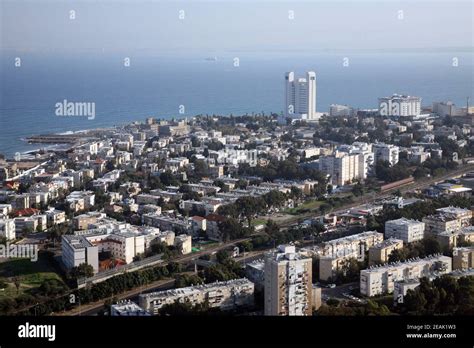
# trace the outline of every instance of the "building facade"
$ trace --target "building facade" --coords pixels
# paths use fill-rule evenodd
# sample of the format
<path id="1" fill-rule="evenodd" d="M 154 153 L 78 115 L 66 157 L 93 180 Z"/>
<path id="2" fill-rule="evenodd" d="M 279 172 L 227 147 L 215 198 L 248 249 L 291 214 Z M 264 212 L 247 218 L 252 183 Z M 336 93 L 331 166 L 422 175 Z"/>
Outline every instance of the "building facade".
<path id="1" fill-rule="evenodd" d="M 245 307 L 254 305 L 254 284 L 245 278 L 221 282 L 217 282 L 209 284 L 188 287 L 149 293 L 139 295 L 139 305 L 148 312 L 156 315 L 163 306 L 167 304 L 172 304 L 176 302 L 183 303 L 189 303 L 193 305 L 201 304 L 207 302 L 210 308 L 219 308 L 222 310 L 230 310 L 239 307 Z"/>
<path id="2" fill-rule="evenodd" d="M 286 245 L 278 246 L 278 250 L 267 254 L 265 258 L 265 304 L 264 308 L 265 315 L 280 316 L 300 316 L 312 314 L 312 259 L 303 256 L 301 253 L 297 253 L 294 246 Z"/>
<path id="3" fill-rule="evenodd" d="M 306 73 L 306 78 L 296 78 L 294 72 L 287 72 L 285 75 L 285 104 L 284 113 L 285 117 L 288 117 L 296 119 L 304 119 L 313 120 L 317 118 L 316 107 L 316 74 L 313 70 Z"/>
<path id="4" fill-rule="evenodd" d="M 395 282 L 405 280 L 418 279 L 425 277 L 450 273 L 452 269 L 452 258 L 441 255 L 433 255 L 423 259 L 410 260 L 406 262 L 400 262 L 372 267 L 368 269 L 361 271 L 360 276 L 360 290 L 361 294 L 369 297 L 393 292 Z"/>
<path id="5" fill-rule="evenodd" d="M 425 224 L 422 222 L 414 220 L 410 220 L 405 218 L 399 218 L 401 219 L 392 220 L 385 222 L 385 237 L 403 240 L 404 243 L 410 243 L 424 238 L 424 234 Z"/>
<path id="6" fill-rule="evenodd" d="M 389 97 L 379 98 L 379 114 L 382 116 L 415 116 L 420 115 L 421 109 L 421 98 L 417 97 L 402 95 L 395 94 Z"/>

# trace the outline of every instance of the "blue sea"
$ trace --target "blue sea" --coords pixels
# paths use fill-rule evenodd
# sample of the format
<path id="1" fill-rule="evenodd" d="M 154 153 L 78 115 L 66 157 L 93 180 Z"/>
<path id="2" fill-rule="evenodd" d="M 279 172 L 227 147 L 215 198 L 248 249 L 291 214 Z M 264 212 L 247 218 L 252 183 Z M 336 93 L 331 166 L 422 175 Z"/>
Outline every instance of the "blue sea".
<path id="1" fill-rule="evenodd" d="M 42 147 L 37 144 L 29 145 L 21 139 L 30 135 L 71 131 L 124 124 L 152 116 L 161 118 L 190 117 L 199 114 L 238 115 L 246 113 L 280 113 L 283 108 L 283 77 L 286 70 L 303 74 L 309 69 L 317 72 L 317 110 L 324 113 L 332 103 L 346 104 L 361 108 L 377 108 L 377 97 L 400 93 L 421 96 L 423 105 L 430 105 L 434 101 L 450 100 L 463 107 L 469 95 L 474 102 L 473 52 L 458 52 L 372 52 L 270 53 L 265 54 L 249 52 L 217 55 L 217 61 L 206 60 L 206 55 L 172 56 L 130 56 L 130 67 L 124 67 L 124 55 L 99 53 L 77 56 L 58 53 L 21 53 L 21 67 L 15 67 L 14 59 L 18 54 L 2 54 L 0 68 L 0 153 L 8 155 Z M 93 121 L 84 117 L 60 117 L 55 115 L 55 104 L 64 100 L 75 102 L 95 102 L 97 115 Z M 349 66 L 343 66 L 344 57 L 349 58 Z M 234 66 L 234 57 L 239 57 L 239 66 Z M 458 66 L 453 66 L 453 56 L 458 59 Z M 184 106 L 185 114 L 179 114 L 180 105 Z"/>

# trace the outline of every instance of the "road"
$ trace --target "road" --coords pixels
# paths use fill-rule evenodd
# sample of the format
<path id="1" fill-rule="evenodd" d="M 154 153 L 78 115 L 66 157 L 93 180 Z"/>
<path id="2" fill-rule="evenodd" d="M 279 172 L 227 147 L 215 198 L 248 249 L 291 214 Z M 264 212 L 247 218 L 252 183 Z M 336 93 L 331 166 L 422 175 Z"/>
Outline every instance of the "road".
<path id="1" fill-rule="evenodd" d="M 466 165 L 461 168 L 443 176 L 404 186 L 399 188 L 395 188 L 382 193 L 375 193 L 368 201 L 367 196 L 362 196 L 350 204 L 341 207 L 333 213 L 339 213 L 363 203 L 367 203 L 390 196 L 390 193 L 399 190 L 403 192 L 411 190 L 418 190 L 429 186 L 437 182 L 441 182 L 447 179 L 461 176 L 467 172 L 474 170 L 474 165 Z M 220 250 L 225 249 L 233 245 L 246 241 L 251 240 L 253 235 L 254 236 L 262 233 L 258 232 L 249 237 L 235 240 L 215 246 L 197 253 L 182 256 L 170 261 L 181 263 L 191 261 L 201 256 L 211 254 Z M 163 284 L 151 284 L 146 287 L 135 289 L 125 293 L 115 296 L 120 299 L 133 297 L 143 291 L 169 285 L 167 282 Z M 347 292 L 344 285 L 333 289 L 328 289 L 322 293 L 328 296 L 334 295 L 340 297 L 343 292 Z M 91 304 L 85 310 L 87 312 L 96 312 L 103 307 L 103 302 L 107 299 L 103 299 L 99 303 Z M 245 257 L 245 261 L 242 256 L 239 262 L 243 261 L 248 262 L 254 259 L 259 258 L 264 254 L 265 250 L 254 252 L 251 256 Z M 315 218 L 314 214 L 317 210 L 308 213 L 290 217 L 294 220 L 298 220 L 307 217 L 311 217 Z M 279 225 L 285 227 L 295 223 L 295 221 L 285 221 Z M 164 266 L 170 262 L 161 264 Z M 351 284 L 346 284 L 348 288 Z M 76 290 L 71 290 L 68 294 L 72 292 Z M 175 280 L 167 280 L 170 282 Z"/>
<path id="2" fill-rule="evenodd" d="M 149 292 L 157 290 L 164 290 L 169 289 L 174 287 L 175 279 L 163 279 L 144 286 L 132 289 L 132 290 L 107 298 L 98 301 L 93 303 L 89 303 L 85 305 L 79 305 L 75 308 L 69 311 L 62 312 L 56 313 L 52 313 L 52 315 L 59 316 L 89 316 L 96 315 L 104 309 L 104 303 L 108 300 L 116 299 L 119 300 L 127 300 L 125 299 L 136 300 L 139 294 L 145 292 Z"/>
<path id="3" fill-rule="evenodd" d="M 357 282 L 352 282 L 354 283 L 349 283 L 338 286 L 334 288 L 327 288 L 323 287 L 321 292 L 323 300 L 326 301 L 331 298 L 341 300 L 348 300 L 348 298 L 344 296 L 344 293 L 350 293 L 351 290 L 359 287 L 359 283 Z"/>

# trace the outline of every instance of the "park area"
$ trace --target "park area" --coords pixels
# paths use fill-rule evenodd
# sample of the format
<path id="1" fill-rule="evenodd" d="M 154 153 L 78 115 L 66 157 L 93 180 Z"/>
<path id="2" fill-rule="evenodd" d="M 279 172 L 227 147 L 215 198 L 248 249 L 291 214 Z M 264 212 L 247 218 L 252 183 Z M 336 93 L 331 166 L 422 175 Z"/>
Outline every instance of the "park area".
<path id="1" fill-rule="evenodd" d="M 29 259 L 4 259 L 0 261 L 0 300 L 7 298 L 13 299 L 23 294 L 27 293 L 31 294 L 42 285 L 45 280 L 56 280 L 62 283 L 64 282 L 56 272 L 47 256 L 46 256 L 40 252 L 37 262 L 33 262 Z"/>

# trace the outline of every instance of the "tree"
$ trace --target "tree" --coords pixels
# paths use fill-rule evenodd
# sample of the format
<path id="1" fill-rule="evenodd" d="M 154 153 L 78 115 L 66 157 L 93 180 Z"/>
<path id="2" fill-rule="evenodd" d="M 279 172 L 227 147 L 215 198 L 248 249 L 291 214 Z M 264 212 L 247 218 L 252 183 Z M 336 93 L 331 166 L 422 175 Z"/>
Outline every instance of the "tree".
<path id="1" fill-rule="evenodd" d="M 216 254 L 216 258 L 217 262 L 222 264 L 223 263 L 229 259 L 229 253 L 225 250 L 219 250 Z"/>
<path id="2" fill-rule="evenodd" d="M 427 303 L 426 299 L 423 293 L 416 289 L 415 290 L 409 289 L 407 293 L 404 298 L 404 305 L 409 312 L 422 312 L 424 309 Z"/>
<path id="3" fill-rule="evenodd" d="M 237 199 L 235 203 L 237 210 L 239 214 L 246 218 L 248 222 L 248 226 L 250 227 L 252 218 L 263 211 L 264 211 L 266 205 L 263 199 L 259 197 L 245 196 Z"/>
<path id="4" fill-rule="evenodd" d="M 239 250 L 243 251 L 248 252 L 253 250 L 253 246 L 252 242 L 248 241 L 245 241 L 238 244 Z"/>
<path id="5" fill-rule="evenodd" d="M 438 240 L 432 237 L 427 237 L 423 239 L 423 243 L 424 251 L 425 255 L 437 254 L 442 252 L 442 249 L 440 244 Z"/>
<path id="6" fill-rule="evenodd" d="M 227 218 L 227 219 L 218 223 L 219 230 L 221 234 L 224 241 L 232 240 L 246 236 L 250 233 L 250 228 L 244 228 L 236 219 L 232 218 Z"/>
<path id="7" fill-rule="evenodd" d="M 179 185 L 179 181 L 176 178 L 170 171 L 166 171 L 166 172 L 160 174 L 159 178 L 163 185 L 168 186 L 177 186 Z"/>
<path id="8" fill-rule="evenodd" d="M 84 278 L 82 277 L 88 278 L 93 276 L 94 274 L 94 270 L 92 266 L 86 263 L 82 263 L 78 266 L 74 267 L 70 270 L 70 277 L 73 279 Z"/>
<path id="9" fill-rule="evenodd" d="M 12 279 L 14 284 L 16 288 L 17 294 L 19 294 L 19 292 L 21 284 L 21 278 L 18 276 L 14 276 Z"/>
<path id="10" fill-rule="evenodd" d="M 364 194 L 364 186 L 359 182 L 358 182 L 353 186 L 352 191 L 352 192 L 356 197 L 361 196 Z"/>

